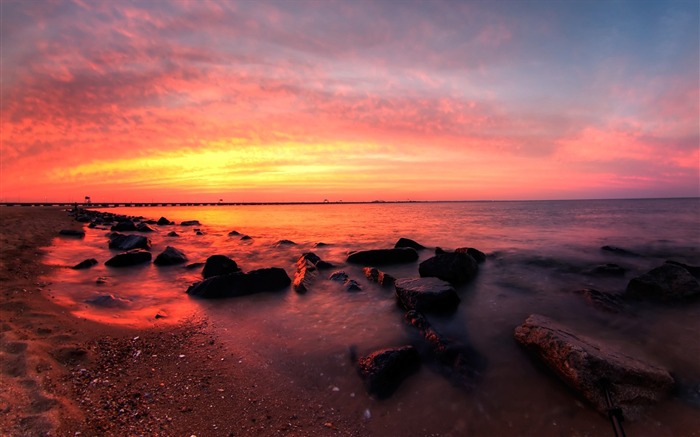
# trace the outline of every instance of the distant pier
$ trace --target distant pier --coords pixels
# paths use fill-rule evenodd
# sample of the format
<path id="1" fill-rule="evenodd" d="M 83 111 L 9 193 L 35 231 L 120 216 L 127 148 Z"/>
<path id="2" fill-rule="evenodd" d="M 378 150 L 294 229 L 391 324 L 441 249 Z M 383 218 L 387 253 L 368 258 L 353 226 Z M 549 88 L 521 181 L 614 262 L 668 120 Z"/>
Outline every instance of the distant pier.
<path id="1" fill-rule="evenodd" d="M 104 203 L 96 202 L 87 203 L 83 202 L 0 202 L 0 206 L 15 207 L 68 207 L 72 208 L 77 205 L 80 208 L 106 208 L 129 207 L 189 207 L 212 206 L 229 206 L 284 205 L 301 205 L 356 204 L 397 203 L 422 203 L 422 201 L 409 201 L 366 201 L 346 202 L 342 201 L 304 202 L 108 202 Z"/>

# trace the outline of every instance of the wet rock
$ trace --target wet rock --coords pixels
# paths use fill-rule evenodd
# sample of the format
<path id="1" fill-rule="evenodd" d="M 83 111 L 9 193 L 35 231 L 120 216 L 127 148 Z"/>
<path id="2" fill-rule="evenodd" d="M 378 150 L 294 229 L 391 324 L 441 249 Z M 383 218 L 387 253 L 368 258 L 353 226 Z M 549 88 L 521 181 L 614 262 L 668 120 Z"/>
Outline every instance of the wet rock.
<path id="1" fill-rule="evenodd" d="M 478 264 L 482 263 L 486 261 L 486 257 L 485 253 L 482 252 L 477 249 L 469 247 L 467 248 L 458 248 L 454 251 L 457 253 L 464 253 L 470 255 Z"/>
<path id="2" fill-rule="evenodd" d="M 696 279 L 684 268 L 678 265 L 667 263 L 638 277 L 634 278 L 629 282 L 624 295 L 631 298 L 664 301 L 668 302 L 700 297 L 700 285 Z"/>
<path id="3" fill-rule="evenodd" d="M 110 234 L 109 248 L 126 251 L 134 249 L 143 249 L 148 250 L 151 246 L 151 240 L 145 237 L 138 235 L 125 235 L 117 233 Z"/>
<path id="4" fill-rule="evenodd" d="M 397 279 L 394 284 L 397 298 L 399 303 L 404 309 L 411 310 L 442 312 L 447 312 L 454 311 L 459 303 L 460 299 L 452 285 L 445 281 L 432 277 L 426 278 L 411 278 Z"/>
<path id="5" fill-rule="evenodd" d="M 477 262 L 469 255 L 465 253 L 451 252 L 437 255 L 422 262 L 419 266 L 419 273 L 421 277 L 435 277 L 449 282 L 455 284 L 461 284 L 465 283 L 476 275 L 478 268 Z"/>
<path id="6" fill-rule="evenodd" d="M 396 242 L 394 247 L 397 248 L 412 248 L 416 250 L 421 250 L 426 248 L 422 245 L 411 239 L 405 238 L 401 238 Z"/>
<path id="7" fill-rule="evenodd" d="M 290 285 L 291 280 L 284 269 L 274 267 L 250 271 L 247 273 L 240 272 L 214 276 L 194 284 L 188 288 L 187 293 L 191 295 L 206 298 L 213 298 L 234 297 L 263 292 L 279 291 L 284 289 Z"/>
<path id="8" fill-rule="evenodd" d="M 414 310 L 410 310 L 405 314 L 404 319 L 408 324 L 418 329 L 436 361 L 439 366 L 439 370 L 454 384 L 467 390 L 471 390 L 477 385 L 481 378 L 481 372 L 486 368 L 485 358 L 470 345 L 447 338 L 433 328 L 423 314 Z"/>
<path id="9" fill-rule="evenodd" d="M 277 241 L 274 245 L 274 247 L 278 247 L 289 246 L 297 245 L 298 244 L 290 240 L 284 239 L 281 240 Z"/>
<path id="10" fill-rule="evenodd" d="M 596 266 L 584 272 L 586 274 L 594 276 L 624 276 L 627 270 L 619 265 L 612 263 L 606 263 L 608 264 L 600 265 Z"/>
<path id="11" fill-rule="evenodd" d="M 125 232 L 134 231 L 138 230 L 134 222 L 130 220 L 124 220 L 126 221 L 121 221 L 111 227 L 112 232 L 113 231 L 120 232 Z"/>
<path id="12" fill-rule="evenodd" d="M 233 230 L 228 233 L 228 236 L 237 236 L 242 235 L 238 232 L 239 231 Z"/>
<path id="13" fill-rule="evenodd" d="M 395 248 L 391 249 L 378 249 L 354 252 L 349 255 L 346 262 L 358 264 L 373 265 L 393 264 L 415 262 L 418 258 L 418 254 L 415 249 L 409 248 Z"/>
<path id="14" fill-rule="evenodd" d="M 231 273 L 240 272 L 240 269 L 235 261 L 224 255 L 211 255 L 206 261 L 201 275 L 206 279 L 214 276 L 223 275 Z"/>
<path id="15" fill-rule="evenodd" d="M 700 277 L 700 266 L 693 266 L 679 262 L 670 260 L 669 259 L 666 263 L 679 266 L 684 268 L 685 269 L 690 273 L 697 278 L 698 277 Z"/>
<path id="16" fill-rule="evenodd" d="M 304 293 L 308 291 L 308 288 L 311 282 L 316 278 L 317 274 L 316 268 L 312 264 L 304 263 L 300 266 L 299 265 L 295 275 L 292 284 L 292 288 L 298 293 Z"/>
<path id="17" fill-rule="evenodd" d="M 600 310 L 612 313 L 621 313 L 626 312 L 623 300 L 618 295 L 593 289 L 582 289 L 580 290 L 576 290 L 576 293 L 582 295 L 587 302 L 594 307 Z"/>
<path id="18" fill-rule="evenodd" d="M 600 412 L 606 414 L 608 409 L 602 385 L 607 385 L 615 404 L 622 409 L 625 418 L 632 419 L 640 417 L 644 410 L 666 396 L 672 388 L 674 381 L 667 370 L 628 355 L 605 344 L 582 335 L 546 317 L 539 315 L 531 315 L 524 323 L 515 329 L 515 339 L 542 361 L 561 379 L 595 407 Z"/>
<path id="19" fill-rule="evenodd" d="M 363 271 L 366 277 L 371 281 L 375 282 L 384 287 L 393 287 L 396 280 L 394 277 L 376 268 L 372 267 L 364 267 Z"/>
<path id="20" fill-rule="evenodd" d="M 634 257 L 639 257 L 640 255 L 638 254 L 623 248 L 618 247 L 616 246 L 606 245 L 601 247 L 601 250 L 623 256 Z"/>
<path id="21" fill-rule="evenodd" d="M 105 265 L 112 267 L 127 267 L 149 262 L 151 261 L 152 257 L 151 253 L 142 249 L 134 249 L 117 255 L 105 262 Z"/>
<path id="22" fill-rule="evenodd" d="M 173 222 L 164 217 L 162 217 L 155 223 L 160 226 L 172 225 L 175 223 Z"/>
<path id="23" fill-rule="evenodd" d="M 357 369 L 366 386 L 368 392 L 376 396 L 381 399 L 390 397 L 407 377 L 416 372 L 420 365 L 420 356 L 413 346 L 408 345 L 400 347 L 381 349 L 360 358 L 357 363 Z"/>
<path id="24" fill-rule="evenodd" d="M 185 221 L 181 222 L 181 226 L 199 226 L 202 224 L 197 220 L 188 220 L 190 221 Z"/>
<path id="25" fill-rule="evenodd" d="M 322 242 L 318 242 L 313 246 L 316 247 L 325 247 L 329 246 L 329 244 Z"/>
<path id="26" fill-rule="evenodd" d="M 155 232 L 156 230 L 147 224 L 145 223 L 141 223 L 137 226 L 136 230 L 139 232 Z"/>
<path id="27" fill-rule="evenodd" d="M 247 235 L 244 235 L 239 239 L 243 241 L 252 240 L 252 237 L 251 237 Z"/>
<path id="28" fill-rule="evenodd" d="M 60 230 L 58 235 L 67 236 L 82 238 L 85 236 L 85 231 L 81 230 L 65 229 L 67 230 Z"/>
<path id="29" fill-rule="evenodd" d="M 329 279 L 333 281 L 339 282 L 343 282 L 347 281 L 349 277 L 346 273 L 346 272 L 338 270 L 330 274 Z"/>
<path id="30" fill-rule="evenodd" d="M 155 265 L 164 266 L 180 264 L 187 262 L 188 259 L 183 252 L 178 249 L 171 246 L 167 246 L 165 250 L 157 256 L 154 262 Z"/>
<path id="31" fill-rule="evenodd" d="M 173 231 L 171 231 L 165 236 L 172 237 L 178 237 L 180 236 L 177 232 Z"/>
<path id="32" fill-rule="evenodd" d="M 93 258 L 89 258 L 91 259 L 86 259 L 72 267 L 72 269 L 87 269 L 93 266 L 98 264 L 97 260 Z"/>
<path id="33" fill-rule="evenodd" d="M 85 302 L 95 306 L 106 308 L 124 308 L 129 307 L 130 301 L 125 299 L 116 297 L 110 293 L 105 295 L 101 295 L 85 301 Z"/>
<path id="34" fill-rule="evenodd" d="M 361 286 L 358 282 L 352 279 L 349 279 L 344 282 L 344 289 L 349 292 L 362 291 L 362 287 Z"/>
<path id="35" fill-rule="evenodd" d="M 185 266 L 185 269 L 190 270 L 191 270 L 204 267 L 205 263 L 201 262 L 194 262 L 196 263 L 191 263 Z"/>

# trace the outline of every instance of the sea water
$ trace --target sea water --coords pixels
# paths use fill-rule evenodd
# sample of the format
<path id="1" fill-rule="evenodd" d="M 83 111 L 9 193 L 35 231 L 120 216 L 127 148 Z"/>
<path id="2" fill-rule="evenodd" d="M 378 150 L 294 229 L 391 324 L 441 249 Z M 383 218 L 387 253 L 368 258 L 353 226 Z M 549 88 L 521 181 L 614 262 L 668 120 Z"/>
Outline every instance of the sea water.
<path id="1" fill-rule="evenodd" d="M 586 288 L 621 294 L 630 279 L 671 260 L 700 266 L 700 199 L 660 199 L 652 200 L 625 200 L 265 205 L 182 207 L 113 208 L 105 211 L 156 220 L 162 216 L 179 224 L 157 227 L 156 233 L 142 234 L 151 239 L 154 257 L 169 245 L 184 251 L 190 263 L 203 262 L 212 254 L 231 256 L 244 271 L 267 267 L 282 267 L 293 277 L 300 254 L 312 251 L 361 284 L 362 291 L 350 292 L 321 273 L 304 295 L 289 290 L 214 301 L 193 298 L 185 293 L 188 286 L 201 279 L 201 270 L 181 266 L 159 267 L 151 264 L 119 269 L 103 266 L 117 252 L 107 248 L 109 229 L 87 229 L 85 239 L 56 238 L 49 252 L 49 263 L 63 267 L 50 278 L 52 295 L 79 316 L 104 322 L 140 326 L 174 323 L 192 316 L 206 317 L 231 350 L 254 350 L 255 356 L 248 356 L 307 389 L 331 390 L 325 402 L 366 420 L 367 411 L 375 411 L 366 427 L 378 435 L 611 435 L 608 422 L 534 362 L 513 340 L 513 331 L 532 313 L 542 314 L 633 355 L 670 369 L 678 380 L 691 387 L 700 382 L 700 304 L 679 305 L 637 304 L 624 314 L 607 313 L 588 304 L 576 291 Z M 348 360 L 349 347 L 363 354 L 380 348 L 418 342 L 415 331 L 404 323 L 392 291 L 366 280 L 361 267 L 345 263 L 349 251 L 392 247 L 400 237 L 410 238 L 426 246 L 415 263 L 379 267 L 396 278 L 418 276 L 418 263 L 434 255 L 435 248 L 474 247 L 488 254 L 475 279 L 457 289 L 462 300 L 455 314 L 428 317 L 441 334 L 473 347 L 485 362 L 478 385 L 470 392 L 449 383 L 434 366 L 424 366 L 387 401 L 370 399 Z M 627 425 L 638 435 L 693 435 L 700 426 L 700 409 L 680 394 L 654 408 L 639 422 Z M 614 263 L 628 270 L 624 276 L 597 276 L 586 273 L 598 265 Z M 96 258 L 100 264 L 86 271 L 67 268 L 87 258 Z M 89 303 L 106 294 L 118 299 L 107 308 Z M 605 245 L 621 247 L 635 256 L 600 250 Z M 201 226 L 179 226 L 184 220 L 199 220 Z M 294 245 L 276 244 L 282 239 L 294 241 Z M 165 236 L 174 229 L 180 237 Z"/>

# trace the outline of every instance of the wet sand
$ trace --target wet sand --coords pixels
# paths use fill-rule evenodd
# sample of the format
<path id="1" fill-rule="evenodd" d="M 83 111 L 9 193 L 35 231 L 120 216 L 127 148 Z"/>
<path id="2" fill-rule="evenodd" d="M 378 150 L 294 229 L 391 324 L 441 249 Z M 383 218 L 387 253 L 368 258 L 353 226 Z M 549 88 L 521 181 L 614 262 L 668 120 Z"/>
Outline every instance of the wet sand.
<path id="1" fill-rule="evenodd" d="M 23 207 L 1 207 L 0 212 L 0 281 L 2 285 L 0 300 L 0 435 L 14 436 L 135 435 L 225 436 L 272 435 L 366 435 L 372 433 L 357 412 L 327 405 L 327 392 L 305 389 L 262 362 L 240 359 L 255 351 L 229 350 L 209 327 L 206 318 L 195 315 L 186 322 L 139 330 L 113 325 L 102 324 L 75 317 L 64 308 L 52 302 L 52 284 L 40 282 L 52 267 L 42 264 L 43 247 L 48 247 L 61 229 L 81 229 L 81 224 L 73 221 L 61 208 Z"/>

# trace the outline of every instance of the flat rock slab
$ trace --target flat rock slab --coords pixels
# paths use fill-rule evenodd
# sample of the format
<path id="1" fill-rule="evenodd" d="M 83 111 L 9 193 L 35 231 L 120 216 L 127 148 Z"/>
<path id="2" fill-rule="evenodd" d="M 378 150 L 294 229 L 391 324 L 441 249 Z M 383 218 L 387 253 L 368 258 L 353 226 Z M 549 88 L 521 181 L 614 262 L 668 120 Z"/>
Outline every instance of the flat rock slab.
<path id="1" fill-rule="evenodd" d="M 368 392 L 375 395 L 379 398 L 387 398 L 396 390 L 404 379 L 416 371 L 420 365 L 420 357 L 416 349 L 412 346 L 409 346 L 381 349 L 359 359 L 357 365 L 358 372 L 364 381 L 367 388 Z"/>
<path id="2" fill-rule="evenodd" d="M 605 344 L 576 333 L 569 328 L 541 315 L 531 315 L 524 323 L 515 330 L 515 339 L 545 363 L 556 375 L 588 401 L 601 413 L 607 414 L 608 407 L 603 389 L 604 384 L 608 385 L 614 405 L 621 408 L 625 418 L 630 419 L 640 418 L 644 410 L 666 396 L 672 388 L 674 381 L 666 369 L 628 355 Z"/>
<path id="3" fill-rule="evenodd" d="M 394 283 L 396 292 L 396 296 L 401 306 L 407 310 L 430 311 L 442 312 L 453 311 L 461 301 L 454 288 L 447 282 L 437 278 L 429 277 L 427 278 L 409 278 L 397 279 Z"/>

